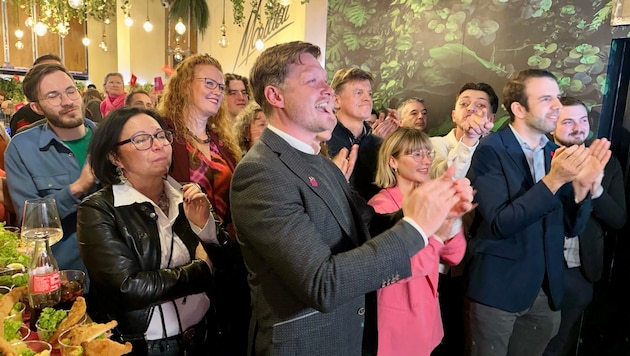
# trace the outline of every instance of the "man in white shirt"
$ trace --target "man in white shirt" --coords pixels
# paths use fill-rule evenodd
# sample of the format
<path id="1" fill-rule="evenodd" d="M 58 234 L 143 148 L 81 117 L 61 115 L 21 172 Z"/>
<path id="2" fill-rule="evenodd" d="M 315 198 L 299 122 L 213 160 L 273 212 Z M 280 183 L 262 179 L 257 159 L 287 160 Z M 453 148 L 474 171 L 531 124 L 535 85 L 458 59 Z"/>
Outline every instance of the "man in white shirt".
<path id="1" fill-rule="evenodd" d="M 436 177 L 440 175 L 451 165 L 455 165 L 455 177 L 460 178 L 466 176 L 472 157 L 480 138 L 488 134 L 492 128 L 498 106 L 498 98 L 492 87 L 485 83 L 478 83 L 468 82 L 460 90 L 451 116 L 455 126 L 445 137 L 431 137 L 435 155 L 431 169 L 431 177 Z"/>

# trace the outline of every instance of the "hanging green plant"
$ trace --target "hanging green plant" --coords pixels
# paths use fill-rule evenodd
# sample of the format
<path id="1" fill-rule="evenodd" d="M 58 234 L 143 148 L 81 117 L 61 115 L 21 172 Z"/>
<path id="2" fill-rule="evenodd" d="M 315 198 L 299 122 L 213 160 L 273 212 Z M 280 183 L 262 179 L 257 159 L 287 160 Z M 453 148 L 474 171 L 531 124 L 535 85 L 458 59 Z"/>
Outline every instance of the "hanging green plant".
<path id="1" fill-rule="evenodd" d="M 0 77 L 0 89 L 4 94 L 6 100 L 10 100 L 14 103 L 26 102 L 26 98 L 23 92 L 22 87 L 22 83 L 13 77 Z"/>
<path id="2" fill-rule="evenodd" d="M 264 11 L 267 18 L 272 18 L 283 10 L 283 8 L 290 5 L 290 0 L 267 0 L 264 6 Z M 242 27 L 244 23 L 244 5 L 247 0 L 229 0 L 233 3 L 233 8 L 234 24 Z M 252 9 L 256 12 L 256 19 L 261 20 L 259 8 L 260 1 L 256 0 L 250 0 L 250 4 Z M 300 0 L 301 6 L 307 3 L 311 0 Z"/>
<path id="3" fill-rule="evenodd" d="M 190 15 L 191 25 L 195 31 L 199 31 L 203 37 L 208 26 L 209 18 L 209 9 L 206 0 L 176 0 L 171 3 L 169 11 L 169 18 L 177 20 L 178 18 L 187 19 Z"/>

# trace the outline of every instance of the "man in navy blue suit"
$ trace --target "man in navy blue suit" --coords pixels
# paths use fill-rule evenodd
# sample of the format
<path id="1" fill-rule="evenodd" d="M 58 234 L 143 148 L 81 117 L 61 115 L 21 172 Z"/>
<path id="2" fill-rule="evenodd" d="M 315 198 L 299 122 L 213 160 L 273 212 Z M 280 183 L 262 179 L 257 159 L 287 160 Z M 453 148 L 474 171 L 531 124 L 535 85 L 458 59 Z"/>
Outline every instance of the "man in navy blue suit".
<path id="1" fill-rule="evenodd" d="M 471 229 L 472 238 L 469 243 L 469 260 L 466 267 L 466 354 L 487 356 L 500 355 L 541 355 L 550 339 L 557 333 L 560 322 L 559 308 L 563 292 L 564 270 L 563 237 L 580 235 L 591 211 L 590 189 L 610 157 L 609 142 L 605 139 L 596 140 L 589 148 L 579 145 L 560 147 L 547 139 L 546 134 L 554 129 L 562 107 L 556 76 L 544 70 L 528 69 L 519 73 L 508 81 L 503 90 L 504 105 L 511 119 L 511 124 L 482 140 L 473 156 L 469 176 L 477 193 L 475 198 L 478 206 Z"/>

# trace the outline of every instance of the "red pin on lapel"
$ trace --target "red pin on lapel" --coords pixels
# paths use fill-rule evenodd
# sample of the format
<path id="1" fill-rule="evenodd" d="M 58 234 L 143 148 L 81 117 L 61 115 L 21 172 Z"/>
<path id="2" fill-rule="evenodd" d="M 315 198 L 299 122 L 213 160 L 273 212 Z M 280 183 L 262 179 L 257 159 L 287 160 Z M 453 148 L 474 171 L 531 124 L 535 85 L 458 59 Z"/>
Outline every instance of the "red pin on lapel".
<path id="1" fill-rule="evenodd" d="M 309 180 L 310 182 L 313 187 L 317 187 L 318 185 L 318 184 L 315 178 L 311 176 L 310 175 Z"/>

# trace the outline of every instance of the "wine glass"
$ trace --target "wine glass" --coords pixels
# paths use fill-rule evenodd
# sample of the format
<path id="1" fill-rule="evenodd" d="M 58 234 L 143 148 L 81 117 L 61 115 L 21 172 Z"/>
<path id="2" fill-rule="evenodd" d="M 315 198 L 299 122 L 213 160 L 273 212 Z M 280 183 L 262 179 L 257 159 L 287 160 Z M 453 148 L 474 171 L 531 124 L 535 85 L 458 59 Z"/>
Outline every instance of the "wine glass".
<path id="1" fill-rule="evenodd" d="M 50 246 L 61 240 L 63 236 L 63 232 L 59 215 L 57 208 L 55 199 L 51 198 L 42 198 L 40 199 L 31 199 L 25 201 L 23 218 L 21 230 L 21 236 L 25 241 L 30 242 L 37 237 L 42 237 L 48 234 Z"/>

